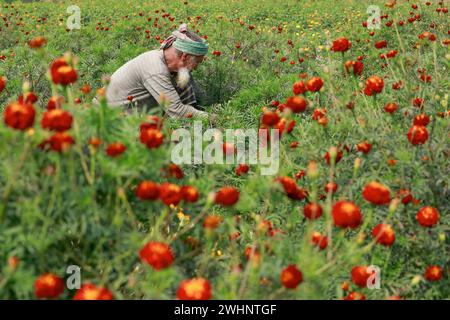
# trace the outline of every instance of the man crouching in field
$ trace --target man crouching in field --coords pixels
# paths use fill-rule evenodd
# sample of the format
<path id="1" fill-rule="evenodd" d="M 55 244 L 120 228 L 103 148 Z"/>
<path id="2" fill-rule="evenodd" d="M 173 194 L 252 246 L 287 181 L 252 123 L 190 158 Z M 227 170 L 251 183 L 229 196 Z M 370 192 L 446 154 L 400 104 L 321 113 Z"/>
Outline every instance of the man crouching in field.
<path id="1" fill-rule="evenodd" d="M 207 113 L 196 109 L 197 102 L 192 79 L 190 75 L 191 71 L 196 69 L 198 65 L 202 61 L 208 50 L 208 44 L 198 35 L 188 30 L 186 24 L 182 24 L 179 29 L 163 42 L 159 50 L 153 50 L 146 52 L 131 60 L 118 69 L 112 76 L 106 94 L 107 101 L 110 106 L 128 106 L 132 103 L 137 105 L 139 109 L 147 109 L 156 106 L 162 97 L 168 100 L 169 107 L 165 110 L 168 117 L 179 118 L 189 116 L 196 116 L 207 117 Z"/>

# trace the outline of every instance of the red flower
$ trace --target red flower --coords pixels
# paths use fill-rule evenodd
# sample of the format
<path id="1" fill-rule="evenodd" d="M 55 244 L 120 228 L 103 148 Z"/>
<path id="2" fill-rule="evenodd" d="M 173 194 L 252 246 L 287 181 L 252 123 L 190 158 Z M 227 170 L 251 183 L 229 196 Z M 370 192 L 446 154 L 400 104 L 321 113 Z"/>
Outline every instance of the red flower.
<path id="1" fill-rule="evenodd" d="M 52 96 L 49 100 L 47 104 L 47 111 L 59 108 L 61 108 L 62 104 L 62 103 L 64 99 L 62 96 Z"/>
<path id="2" fill-rule="evenodd" d="M 177 179 L 182 179 L 184 176 L 184 174 L 182 170 L 178 165 L 174 164 L 171 164 L 161 170 L 165 172 L 166 179 L 167 178 L 173 177 Z"/>
<path id="3" fill-rule="evenodd" d="M 140 142 L 146 145 L 150 149 L 159 147 L 163 142 L 164 137 L 161 131 L 157 129 L 146 128 L 145 126 L 143 129 L 143 125 L 141 125 L 140 138 Z"/>
<path id="4" fill-rule="evenodd" d="M 421 109 L 422 107 L 423 109 L 424 101 L 422 98 L 416 98 L 414 99 L 413 100 L 413 106 L 414 106 Z"/>
<path id="5" fill-rule="evenodd" d="M 387 42 L 386 40 L 382 40 L 375 43 L 375 48 L 379 49 L 386 48 L 387 46 Z"/>
<path id="6" fill-rule="evenodd" d="M 344 65 L 347 72 L 353 72 L 354 75 L 358 76 L 362 74 L 364 68 L 364 64 L 360 61 L 359 60 L 355 61 L 348 60 Z"/>
<path id="7" fill-rule="evenodd" d="M 343 153 L 342 151 L 338 150 L 337 155 L 336 153 L 335 164 L 336 164 L 342 159 Z M 328 165 L 332 164 L 331 163 L 331 157 L 329 153 L 330 152 L 327 152 L 324 157 Z"/>
<path id="8" fill-rule="evenodd" d="M 135 191 L 136 196 L 140 199 L 143 200 L 154 200 L 158 199 L 159 195 L 159 186 L 155 183 L 151 181 L 142 181 L 138 186 Z"/>
<path id="9" fill-rule="evenodd" d="M 141 249 L 139 253 L 140 259 L 144 262 L 150 265 L 155 270 L 159 270 L 167 268 L 172 265 L 174 259 L 173 254 L 171 248 L 167 244 L 160 242 L 154 241 L 150 241 L 144 245 Z"/>
<path id="10" fill-rule="evenodd" d="M 274 180 L 282 184 L 284 190 L 289 198 L 296 200 L 303 200 L 307 195 L 306 191 L 301 188 L 297 186 L 296 182 L 292 179 L 288 177 L 280 177 Z"/>
<path id="11" fill-rule="evenodd" d="M 25 94 L 18 97 L 18 102 L 21 103 L 27 103 L 34 104 L 36 101 L 37 103 L 38 98 L 35 93 L 31 92 L 30 92 L 25 93 Z"/>
<path id="12" fill-rule="evenodd" d="M 425 126 L 421 126 L 413 125 L 410 129 L 407 134 L 407 137 L 410 143 L 414 145 L 425 144 L 428 139 L 429 135 L 427 130 Z"/>
<path id="13" fill-rule="evenodd" d="M 221 51 L 215 50 L 213 51 L 213 55 L 218 56 L 222 55 L 221 54 Z"/>
<path id="14" fill-rule="evenodd" d="M 377 224 L 372 231 L 372 236 L 376 242 L 384 246 L 391 246 L 395 241 L 395 234 L 393 229 L 392 226 L 384 224 Z"/>
<path id="15" fill-rule="evenodd" d="M 0 94 L 3 91 L 6 85 L 6 78 L 2 76 L 0 76 Z"/>
<path id="16" fill-rule="evenodd" d="M 61 132 L 71 129 L 73 119 L 71 114 L 67 111 L 58 108 L 44 112 L 41 122 L 41 128 Z"/>
<path id="17" fill-rule="evenodd" d="M 294 83 L 293 88 L 293 93 L 296 95 L 302 94 L 307 91 L 307 89 L 305 83 L 302 81 L 298 81 Z"/>
<path id="18" fill-rule="evenodd" d="M 248 172 L 250 168 L 247 164 L 240 164 L 236 169 L 235 173 L 236 173 L 237 176 L 241 176 L 241 174 L 245 174 L 248 173 Z"/>
<path id="19" fill-rule="evenodd" d="M 318 77 L 313 77 L 306 82 L 306 87 L 308 91 L 314 92 L 318 92 L 322 87 L 324 83 L 322 79 Z"/>
<path id="20" fill-rule="evenodd" d="M 366 184 L 362 193 L 362 194 L 365 199 L 373 204 L 378 205 L 388 204 L 389 203 L 391 199 L 390 194 L 390 190 L 385 186 L 377 182 L 373 181 L 367 184 Z"/>
<path id="21" fill-rule="evenodd" d="M 199 193 L 197 189 L 195 187 L 191 186 L 183 186 L 181 189 L 182 197 L 184 201 L 193 203 L 199 200 Z"/>
<path id="22" fill-rule="evenodd" d="M 337 227 L 344 228 L 349 228 L 353 229 L 358 227 L 362 222 L 362 217 L 360 209 L 352 202 L 343 200 L 337 202 L 333 205 L 332 212 L 334 223 Z"/>
<path id="23" fill-rule="evenodd" d="M 157 116 L 152 115 L 148 115 L 146 118 L 147 122 L 141 124 L 140 127 L 140 131 L 141 131 L 145 129 L 156 129 L 161 130 L 163 123 L 162 119 Z"/>
<path id="24" fill-rule="evenodd" d="M 416 215 L 416 219 L 422 227 L 433 227 L 439 221 L 440 217 L 438 210 L 434 208 L 429 206 L 425 206 L 420 209 L 419 210 Z"/>
<path id="25" fill-rule="evenodd" d="M 335 52 L 343 52 L 348 51 L 351 47 L 351 42 L 346 38 L 339 38 L 335 40 L 334 39 L 333 44 L 331 50 Z"/>
<path id="26" fill-rule="evenodd" d="M 328 244 L 328 238 L 320 233 L 318 232 L 313 232 L 311 240 L 311 243 L 319 248 L 319 250 L 322 250 L 326 248 Z"/>
<path id="27" fill-rule="evenodd" d="M 297 113 L 305 111 L 307 106 L 308 105 L 307 100 L 300 96 L 292 96 L 288 98 L 287 97 L 286 104 L 288 108 L 290 108 L 293 113 Z"/>
<path id="28" fill-rule="evenodd" d="M 342 299 L 345 300 L 366 300 L 366 298 L 364 294 L 357 292 L 350 292 L 347 296 Z"/>
<path id="29" fill-rule="evenodd" d="M 387 103 L 384 108 L 385 112 L 392 114 L 393 113 L 398 109 L 398 104 L 391 102 L 389 103 Z"/>
<path id="30" fill-rule="evenodd" d="M 12 103 L 8 105 L 5 109 L 4 114 L 4 121 L 6 125 L 12 128 L 23 131 L 33 126 L 35 117 L 35 110 L 32 104 L 26 103 L 19 103 L 15 102 L 17 103 Z"/>
<path id="31" fill-rule="evenodd" d="M 366 86 L 364 92 L 366 95 L 371 96 L 374 94 L 382 93 L 381 92 L 384 87 L 384 83 L 383 79 L 377 76 L 370 76 L 366 81 Z"/>
<path id="32" fill-rule="evenodd" d="M 332 194 L 336 192 L 338 188 L 338 187 L 337 183 L 333 183 L 329 182 L 325 185 L 324 190 L 327 193 L 331 192 Z"/>
<path id="33" fill-rule="evenodd" d="M 125 145 L 119 142 L 115 142 L 108 145 L 106 151 L 107 155 L 111 157 L 115 157 L 119 156 L 125 152 L 127 148 Z"/>
<path id="34" fill-rule="evenodd" d="M 188 279 L 181 282 L 176 294 L 177 298 L 180 300 L 207 300 L 211 299 L 212 295 L 212 290 L 209 282 L 205 278 L 197 277 L 199 278 Z"/>
<path id="35" fill-rule="evenodd" d="M 294 289 L 303 281 L 303 277 L 302 272 L 298 269 L 296 265 L 291 264 L 284 269 L 282 271 L 280 275 L 280 279 L 283 286 L 289 289 Z"/>
<path id="36" fill-rule="evenodd" d="M 176 206 L 182 199 L 183 194 L 182 196 L 181 188 L 178 186 L 174 184 L 168 183 L 170 182 L 166 182 L 160 185 L 160 192 L 159 196 L 162 202 L 167 205 L 167 206 L 172 205 Z"/>
<path id="37" fill-rule="evenodd" d="M 319 204 L 315 203 L 308 203 L 308 204 L 304 206 L 303 210 L 304 216 L 308 219 L 317 219 L 321 217 L 323 212 L 322 209 L 322 208 Z"/>
<path id="38" fill-rule="evenodd" d="M 424 278 L 429 281 L 438 281 L 442 279 L 443 274 L 443 270 L 440 266 L 434 265 L 432 265 L 427 268 L 424 274 Z"/>
<path id="39" fill-rule="evenodd" d="M 98 287 L 95 285 L 90 283 L 86 283 L 81 286 L 81 287 L 76 293 L 73 298 L 73 300 L 113 300 L 114 298 L 113 294 L 107 289 L 106 288 Z"/>
<path id="40" fill-rule="evenodd" d="M 48 146 L 50 150 L 52 150 L 56 152 L 64 152 L 69 149 L 71 145 L 75 143 L 74 139 L 68 134 L 65 132 L 56 132 L 48 139 L 39 145 L 40 148 L 44 149 Z"/>
<path id="41" fill-rule="evenodd" d="M 262 116 L 261 122 L 265 125 L 270 126 L 277 124 L 280 119 L 280 118 L 277 112 L 271 111 L 265 111 Z"/>
<path id="42" fill-rule="evenodd" d="M 231 206 L 238 202 L 240 195 L 239 191 L 235 188 L 230 186 L 223 186 L 215 195 L 215 203 L 224 206 Z"/>
<path id="43" fill-rule="evenodd" d="M 357 266 L 353 268 L 352 267 L 351 274 L 352 280 L 354 284 L 362 288 L 368 287 L 367 286 L 369 278 L 373 273 L 369 273 L 368 268 L 367 266 Z"/>
<path id="44" fill-rule="evenodd" d="M 358 152 L 363 152 L 361 153 L 367 154 L 369 153 L 372 147 L 372 145 L 366 141 L 359 143 L 356 146 Z"/>
<path id="45" fill-rule="evenodd" d="M 56 84 L 60 84 L 64 86 L 66 86 L 75 82 L 76 82 L 77 78 L 77 74 L 74 68 L 70 66 L 62 66 L 58 68 L 54 74 L 53 82 Z"/>
<path id="46" fill-rule="evenodd" d="M 430 120 L 429 116 L 428 116 L 425 114 L 420 114 L 416 116 L 415 117 L 413 121 L 413 125 L 420 126 L 427 126 L 429 124 Z"/>
<path id="47" fill-rule="evenodd" d="M 35 294 L 37 298 L 56 298 L 62 294 L 64 290 L 64 283 L 63 279 L 51 273 L 45 273 L 37 278 L 34 284 L 35 290 Z"/>

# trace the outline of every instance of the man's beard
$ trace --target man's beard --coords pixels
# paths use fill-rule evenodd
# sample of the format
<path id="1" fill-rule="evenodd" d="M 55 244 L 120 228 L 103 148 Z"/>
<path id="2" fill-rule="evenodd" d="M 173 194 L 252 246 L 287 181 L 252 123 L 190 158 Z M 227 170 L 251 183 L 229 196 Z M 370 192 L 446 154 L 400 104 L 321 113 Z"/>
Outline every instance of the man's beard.
<path id="1" fill-rule="evenodd" d="M 188 83 L 190 79 L 190 72 L 188 68 L 183 67 L 178 70 L 177 81 L 177 85 L 181 88 L 185 88 Z"/>

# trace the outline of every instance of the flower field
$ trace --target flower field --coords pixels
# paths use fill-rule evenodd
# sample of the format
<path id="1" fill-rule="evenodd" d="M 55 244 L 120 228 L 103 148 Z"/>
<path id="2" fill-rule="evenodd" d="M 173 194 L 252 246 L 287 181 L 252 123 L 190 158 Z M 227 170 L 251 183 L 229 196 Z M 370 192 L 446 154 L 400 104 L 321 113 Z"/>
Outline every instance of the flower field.
<path id="1" fill-rule="evenodd" d="M 448 299 L 450 295 L 450 38 L 448 1 L 356 1 L 241 1 L 195 0 L 153 1 L 76 0 L 56 2 L 0 3 L 0 277 L 0 299 L 371 299 Z M 193 75 L 201 90 L 200 105 L 216 119 L 203 119 L 203 128 L 279 130 L 279 171 L 274 175 L 261 174 L 261 164 L 174 164 L 171 155 L 175 144 L 170 135 L 177 128 L 193 129 L 194 118 L 170 119 L 163 116 L 165 103 L 146 114 L 133 107 L 130 112 L 108 106 L 105 98 L 108 76 L 129 60 L 160 45 L 182 22 L 209 42 L 209 55 Z M 70 22 L 79 13 L 80 28 L 69 28 Z M 233 153 L 233 142 L 223 143 L 224 153 Z M 67 8 L 74 5 L 80 10 L 76 14 Z"/>

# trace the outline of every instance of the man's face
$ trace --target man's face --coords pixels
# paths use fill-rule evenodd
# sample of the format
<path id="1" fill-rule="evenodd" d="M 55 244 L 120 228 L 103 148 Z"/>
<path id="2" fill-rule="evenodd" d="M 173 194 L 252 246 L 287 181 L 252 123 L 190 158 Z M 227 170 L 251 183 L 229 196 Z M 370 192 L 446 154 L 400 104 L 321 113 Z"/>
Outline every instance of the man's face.
<path id="1" fill-rule="evenodd" d="M 203 61 L 204 57 L 205 56 L 198 56 L 190 55 L 183 53 L 181 57 L 182 67 L 189 69 L 190 71 L 195 70 L 202 61 Z"/>

